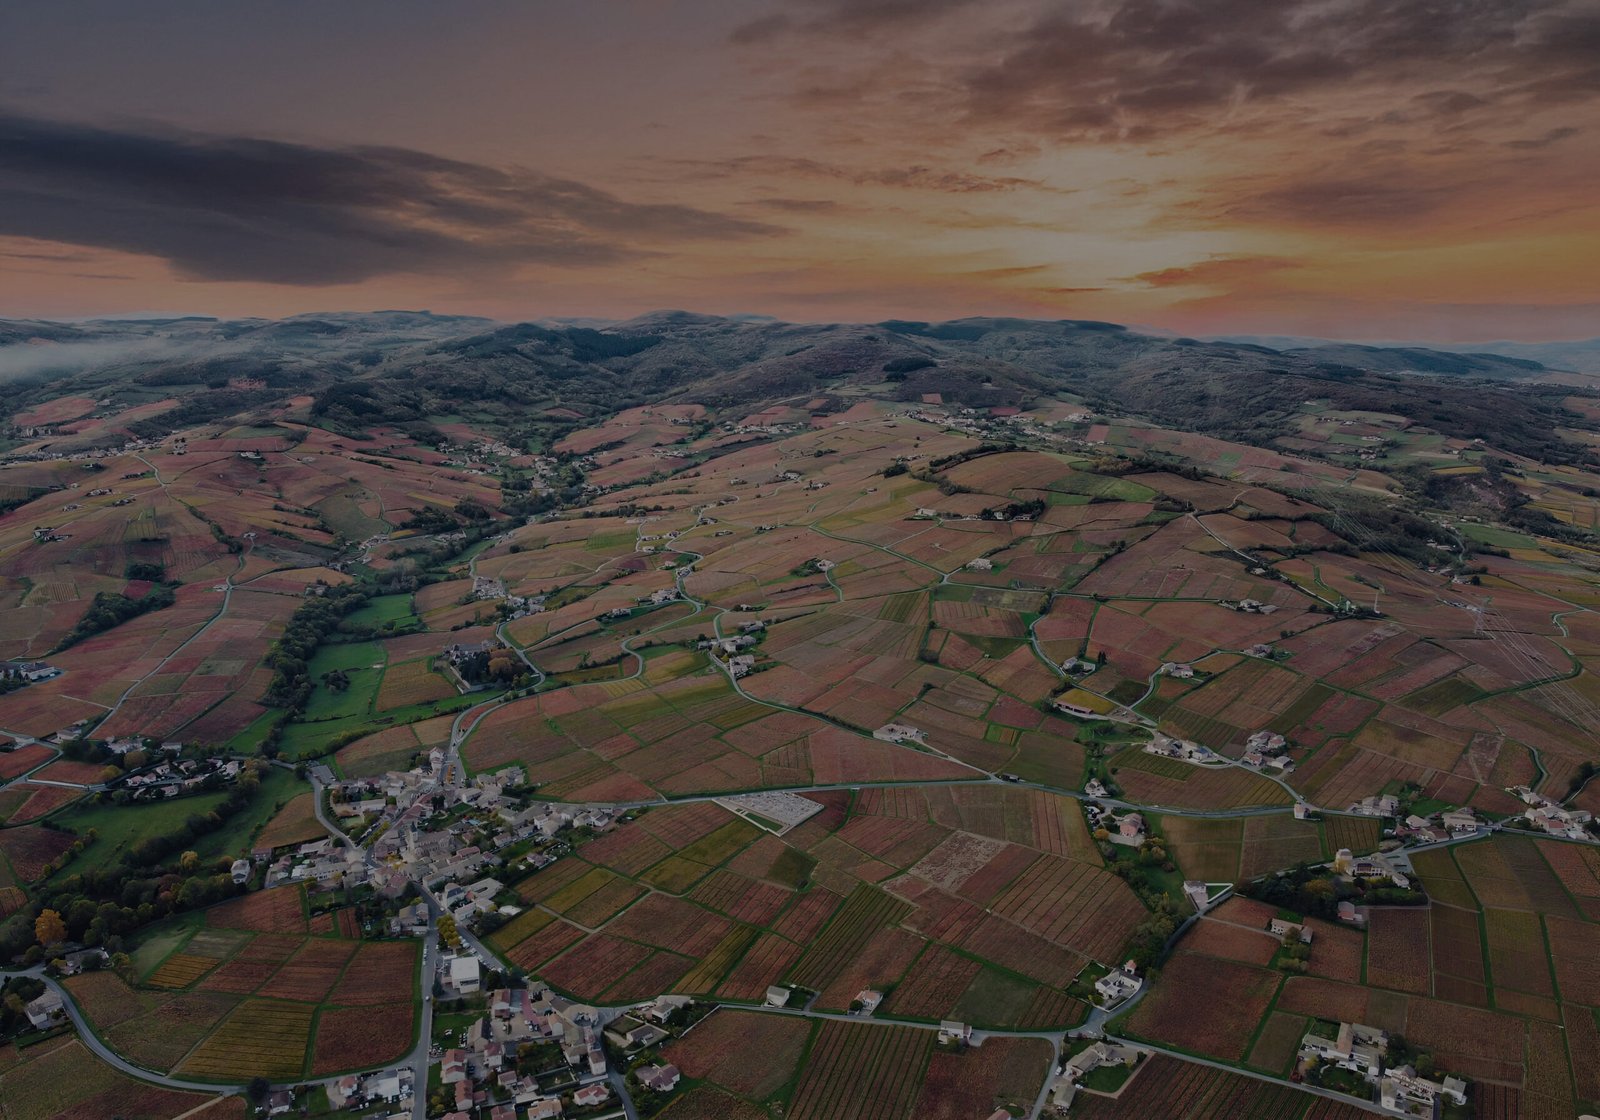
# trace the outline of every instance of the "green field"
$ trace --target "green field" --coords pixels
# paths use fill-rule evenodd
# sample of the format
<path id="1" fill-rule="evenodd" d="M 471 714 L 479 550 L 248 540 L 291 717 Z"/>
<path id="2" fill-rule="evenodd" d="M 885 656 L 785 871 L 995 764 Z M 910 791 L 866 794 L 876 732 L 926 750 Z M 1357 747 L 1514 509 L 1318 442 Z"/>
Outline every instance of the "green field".
<path id="1" fill-rule="evenodd" d="M 348 615 L 344 621 L 350 626 L 356 628 L 381 628 L 388 624 L 392 628 L 400 628 L 408 626 L 421 626 L 421 621 L 415 613 L 411 594 L 394 594 L 374 597 L 364 606 Z"/>
<path id="2" fill-rule="evenodd" d="M 387 711 L 380 714 L 364 712 L 319 722 L 292 722 L 285 727 L 280 742 L 281 755 L 289 760 L 319 755 L 330 741 L 341 736 L 372 733 L 396 725 L 413 723 L 435 715 L 455 712 L 491 698 L 494 693 L 480 692 Z"/>
<path id="3" fill-rule="evenodd" d="M 63 874 L 75 874 L 111 866 L 136 840 L 169 832 L 182 825 L 190 816 L 210 812 L 227 800 L 227 790 L 143 804 L 128 805 L 77 803 L 51 818 L 54 822 L 81 835 L 96 829 L 97 839 L 63 869 Z M 258 796 L 248 808 L 228 820 L 223 828 L 199 838 L 192 848 L 204 859 L 225 855 L 236 855 L 248 849 L 251 839 L 283 803 L 309 787 L 285 769 L 273 768 L 263 775 Z"/>
<path id="4" fill-rule="evenodd" d="M 307 669 L 315 685 L 303 718 L 309 722 L 341 719 L 372 712 L 386 659 L 386 652 L 379 642 L 356 642 L 321 646 L 311 660 Z M 322 681 L 324 674 L 336 671 L 345 672 L 349 681 L 348 687 L 341 691 L 334 690 Z"/>
<path id="5" fill-rule="evenodd" d="M 1497 527 L 1473 522 L 1458 521 L 1455 526 L 1461 534 L 1470 540 L 1493 547 L 1508 548 L 1536 548 L 1536 541 L 1528 535 Z"/>

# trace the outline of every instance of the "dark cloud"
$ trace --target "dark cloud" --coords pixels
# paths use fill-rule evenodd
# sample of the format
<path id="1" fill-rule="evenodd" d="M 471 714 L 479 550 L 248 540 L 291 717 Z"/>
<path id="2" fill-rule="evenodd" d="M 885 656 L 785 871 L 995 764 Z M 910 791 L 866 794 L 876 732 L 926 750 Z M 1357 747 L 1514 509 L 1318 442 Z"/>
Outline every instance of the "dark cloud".
<path id="1" fill-rule="evenodd" d="M 1560 142 L 1578 134 L 1580 130 L 1574 127 L 1559 127 L 1548 130 L 1538 137 L 1512 139 L 1505 142 L 1504 146 L 1512 149 L 1527 150 L 1544 148 Z"/>
<path id="2" fill-rule="evenodd" d="M 867 34 L 880 34 L 904 29 L 909 25 L 927 24 L 958 9 L 974 5 L 978 0 L 798 0 L 790 5 L 794 11 L 761 17 L 743 24 L 732 31 L 731 40 L 739 45 L 765 42 L 790 34 L 840 34 L 855 37 Z"/>
<path id="3" fill-rule="evenodd" d="M 1049 270 L 1056 266 L 1044 264 L 1002 267 L 967 271 L 964 275 L 971 277 L 987 279 L 1007 279 L 1024 276 L 1035 275 Z"/>
<path id="4" fill-rule="evenodd" d="M 632 203 L 588 184 L 519 169 L 494 168 L 397 148 L 323 148 L 287 142 L 171 131 L 116 129 L 0 114 L 0 234 L 156 256 L 188 278 L 318 285 L 354 282 L 380 275 L 512 268 L 521 264 L 588 265 L 619 262 L 649 252 L 652 246 L 699 239 L 738 239 L 779 233 L 778 227 L 685 206 Z"/>
<path id="5" fill-rule="evenodd" d="M 1221 286 L 1226 287 L 1251 286 L 1264 277 L 1296 267 L 1300 263 L 1288 258 L 1264 256 L 1214 256 L 1187 266 L 1173 267 L 1141 273 L 1127 279 L 1151 288 L 1166 288 L 1196 286 Z"/>
<path id="6" fill-rule="evenodd" d="M 825 199 L 783 198 L 770 198 L 752 201 L 747 205 L 787 213 L 824 213 L 837 211 L 841 208 L 839 203 L 833 200 Z"/>
<path id="7" fill-rule="evenodd" d="M 917 73 L 929 77 L 916 103 L 947 122 L 964 118 L 968 126 L 1024 131 L 1059 140 L 1153 140 L 1205 131 L 1226 132 L 1258 126 L 1267 113 L 1280 128 L 1347 117 L 1360 104 L 1363 119 L 1341 122 L 1346 130 L 1401 124 L 1446 130 L 1472 114 L 1493 111 L 1507 118 L 1532 109 L 1591 101 L 1600 95 L 1600 5 L 1591 0 L 1104 0 L 1031 4 L 1032 18 L 993 17 L 994 8 L 957 0 L 806 0 L 744 29 L 745 42 L 801 31 L 842 47 L 870 43 L 873 30 L 884 30 L 878 63 L 833 75 L 832 87 L 843 99 L 861 101 L 863 88 L 890 89 L 908 80 L 892 32 L 938 19 L 939 46 L 916 52 Z M 827 104 L 829 89 L 814 80 L 794 96 L 802 104 Z"/>
<path id="8" fill-rule="evenodd" d="M 692 177 L 753 177 L 764 176 L 788 179 L 834 180 L 858 186 L 883 186 L 957 194 L 985 193 L 1029 189 L 1063 193 L 1037 179 L 1008 176 L 989 176 L 958 169 L 917 165 L 882 168 L 857 168 L 800 157 L 743 156 L 720 160 L 677 160 L 670 163 Z"/>
<path id="9" fill-rule="evenodd" d="M 973 68 L 965 77 L 969 111 L 980 119 L 1006 119 L 1064 136 L 1097 139 L 1165 134 L 1223 122 L 1262 103 L 1304 112 L 1320 95 L 1390 82 L 1442 84 L 1422 95 L 1436 113 L 1453 114 L 1518 95 L 1535 74 L 1547 84 L 1594 78 L 1594 56 L 1572 50 L 1562 37 L 1574 33 L 1570 18 L 1532 34 L 1537 19 L 1565 6 L 1552 0 L 1263 0 L 1124 0 L 1111 6 L 1073 5 L 1053 10 L 1021 34 L 993 63 Z M 1451 78 L 1465 78 L 1475 89 L 1458 90 Z"/>
<path id="10" fill-rule="evenodd" d="M 1391 227 L 1433 218 L 1479 189 L 1479 184 L 1440 181 L 1399 168 L 1370 170 L 1341 174 L 1338 168 L 1326 168 L 1222 204 L 1226 216 L 1260 222 L 1306 226 Z"/>

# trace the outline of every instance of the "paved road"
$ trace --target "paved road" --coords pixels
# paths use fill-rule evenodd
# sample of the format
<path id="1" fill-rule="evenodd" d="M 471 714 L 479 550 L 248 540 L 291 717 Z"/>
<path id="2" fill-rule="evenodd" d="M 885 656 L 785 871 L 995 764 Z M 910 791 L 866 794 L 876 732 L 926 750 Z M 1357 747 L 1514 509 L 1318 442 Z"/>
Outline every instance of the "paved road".
<path id="1" fill-rule="evenodd" d="M 426 1120 L 427 1108 L 427 1091 L 434 1008 L 432 992 L 438 953 L 436 932 L 431 928 L 424 938 L 421 969 L 422 1009 L 417 1043 L 410 1055 L 399 1064 L 411 1068 L 413 1075 L 413 1120 Z"/>
<path id="2" fill-rule="evenodd" d="M 61 997 L 69 1018 L 77 1029 L 81 1042 L 102 1060 L 130 1077 L 169 1088 L 223 1094 L 235 1091 L 232 1087 L 171 1077 L 131 1063 L 110 1049 L 98 1038 L 82 1015 L 70 992 L 55 980 L 43 974 L 43 965 L 24 970 L 0 970 L 0 977 L 10 978 L 26 976 L 37 978 Z"/>
<path id="3" fill-rule="evenodd" d="M 1144 1041 L 1108 1036 L 1108 1040 L 1152 1051 L 1192 1064 L 1199 1065 L 1259 1081 L 1280 1088 L 1288 1087 L 1378 1115 L 1391 1117 L 1396 1114 L 1383 1110 L 1376 1102 L 1366 1101 L 1304 1083 L 1292 1083 L 1280 1078 L 1177 1051 L 1170 1050 Z"/>
<path id="4" fill-rule="evenodd" d="M 43 975 L 43 965 L 23 970 L 0 970 L 0 978 L 35 977 L 61 997 L 68 1017 L 76 1028 L 81 1042 L 98 1057 L 125 1075 L 147 1083 L 173 1089 L 228 1095 L 240 1092 L 244 1086 L 189 1080 L 160 1073 L 132 1063 L 109 1048 L 97 1037 L 69 991 L 53 978 Z M 340 1074 L 324 1078 L 307 1080 L 301 1079 L 280 1083 L 277 1087 L 286 1088 L 301 1085 L 330 1085 L 347 1074 Z M 374 1069 L 393 1069 L 394 1062 Z M 425 1089 L 426 1069 L 424 1065 L 422 1085 Z M 425 1003 L 425 1016 L 429 1006 Z"/>

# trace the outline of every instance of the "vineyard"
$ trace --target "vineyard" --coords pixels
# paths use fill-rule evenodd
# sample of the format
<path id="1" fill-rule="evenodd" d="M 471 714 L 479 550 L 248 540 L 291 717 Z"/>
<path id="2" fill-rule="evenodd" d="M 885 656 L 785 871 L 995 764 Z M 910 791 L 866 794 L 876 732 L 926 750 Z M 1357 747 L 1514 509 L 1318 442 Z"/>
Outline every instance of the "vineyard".
<path id="1" fill-rule="evenodd" d="M 234 1081 L 259 1076 L 276 1081 L 301 1076 L 309 1048 L 314 1008 L 307 1005 L 264 1000 L 247 1000 L 212 1033 L 176 1070 L 182 1075 L 196 1078 Z"/>
<path id="2" fill-rule="evenodd" d="M 66 984 L 88 1019 L 120 1052 L 150 1068 L 222 1082 L 239 1082 L 258 1075 L 276 1080 L 376 1066 L 405 1052 L 412 1043 L 420 946 L 414 941 L 359 941 L 349 937 L 348 909 L 329 915 L 325 934 L 305 933 L 302 893 L 297 887 L 257 893 L 210 909 L 203 924 L 177 921 L 157 941 L 166 956 L 149 964 L 144 984 L 132 988 L 111 970 L 72 976 Z M 300 918 L 301 931 L 286 932 L 292 917 Z"/>
<path id="3" fill-rule="evenodd" d="M 903 1120 L 920 1094 L 924 1070 L 933 1044 L 933 1032 L 911 1028 L 879 1027 L 824 1021 L 808 1056 L 787 1112 L 791 1120 Z"/>

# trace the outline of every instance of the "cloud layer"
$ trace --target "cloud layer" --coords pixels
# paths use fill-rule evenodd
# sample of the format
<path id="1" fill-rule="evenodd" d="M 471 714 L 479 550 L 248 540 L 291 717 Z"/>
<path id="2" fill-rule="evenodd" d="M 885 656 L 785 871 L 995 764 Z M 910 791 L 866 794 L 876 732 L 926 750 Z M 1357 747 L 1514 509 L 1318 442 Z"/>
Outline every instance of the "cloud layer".
<path id="1" fill-rule="evenodd" d="M 393 273 L 501 272 L 520 265 L 603 266 L 640 258 L 659 246 L 698 240 L 731 241 L 774 235 L 780 227 L 683 205 L 633 203 L 592 185 L 526 170 L 493 168 L 395 147 L 323 147 L 246 137 L 218 137 L 188 132 L 108 128 L 10 115 L 0 117 L 0 234 L 155 256 L 189 279 L 305 285 L 352 283 Z"/>

